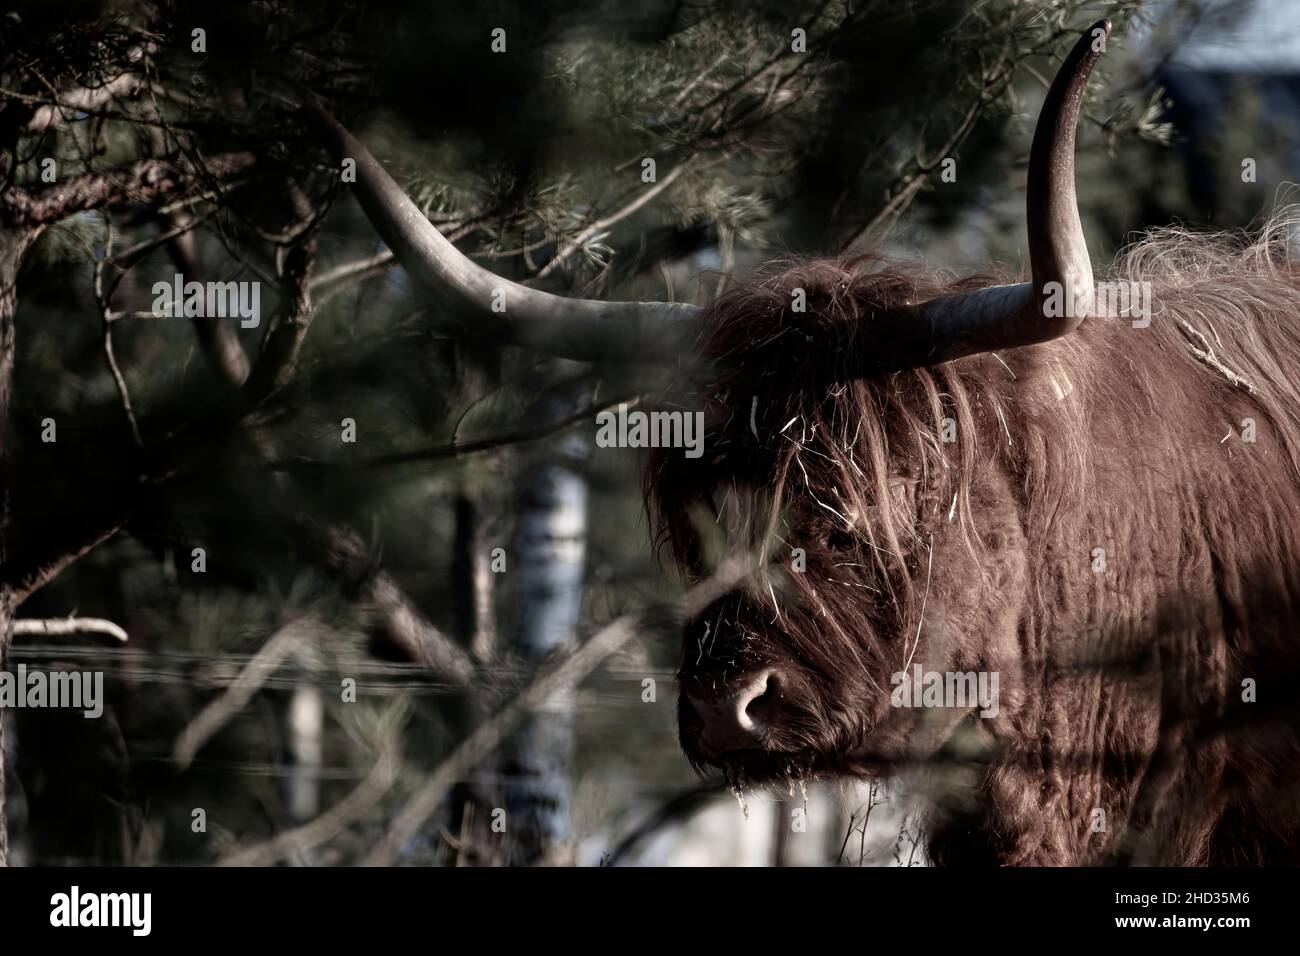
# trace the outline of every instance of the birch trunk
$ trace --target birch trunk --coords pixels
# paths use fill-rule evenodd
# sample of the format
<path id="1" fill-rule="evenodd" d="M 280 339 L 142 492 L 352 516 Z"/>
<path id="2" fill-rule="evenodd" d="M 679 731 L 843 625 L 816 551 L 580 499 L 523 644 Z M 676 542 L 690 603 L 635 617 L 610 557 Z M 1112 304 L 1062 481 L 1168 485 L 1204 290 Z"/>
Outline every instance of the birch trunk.
<path id="1" fill-rule="evenodd" d="M 551 457 L 535 462 L 526 473 L 513 555 L 518 585 L 518 612 L 512 637 L 513 650 L 526 664 L 536 666 L 551 655 L 573 647 L 581 606 L 587 526 L 588 486 L 582 467 L 589 451 L 586 440 L 575 435 L 563 442 Z M 528 865 L 550 861 L 569 842 L 574 738 L 572 695 L 551 700 L 522 724 L 514 739 L 506 761 L 506 804 L 511 864 Z"/>

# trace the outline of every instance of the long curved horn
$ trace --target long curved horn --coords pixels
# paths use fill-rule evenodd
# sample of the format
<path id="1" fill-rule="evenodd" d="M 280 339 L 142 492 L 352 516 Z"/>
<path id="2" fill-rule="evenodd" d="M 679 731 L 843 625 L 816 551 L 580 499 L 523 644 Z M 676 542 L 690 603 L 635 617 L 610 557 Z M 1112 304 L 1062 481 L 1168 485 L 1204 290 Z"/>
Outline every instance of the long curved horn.
<path id="1" fill-rule="evenodd" d="M 657 302 L 609 302 L 556 296 L 494 275 L 459 252 L 421 212 L 365 146 L 323 109 L 311 104 L 303 109 L 326 137 L 336 157 L 356 160 L 354 194 L 376 230 L 417 283 L 436 294 L 451 293 L 461 305 L 480 315 L 493 335 L 554 355 L 583 360 L 614 358 L 672 359 L 690 344 L 697 331 L 698 306 Z"/>
<path id="2" fill-rule="evenodd" d="M 1074 154 L 1077 124 L 1085 87 L 1112 27 L 1109 20 L 1101 20 L 1083 33 L 1059 69 L 1041 109 L 1030 153 L 1027 189 L 1027 220 L 1032 282 L 989 288 L 926 302 L 915 310 L 925 323 L 913 364 L 932 364 L 983 352 L 1044 342 L 1072 332 L 1093 309 L 1093 274 L 1076 202 Z M 915 324 L 909 331 L 899 329 L 899 339 L 916 339 Z"/>

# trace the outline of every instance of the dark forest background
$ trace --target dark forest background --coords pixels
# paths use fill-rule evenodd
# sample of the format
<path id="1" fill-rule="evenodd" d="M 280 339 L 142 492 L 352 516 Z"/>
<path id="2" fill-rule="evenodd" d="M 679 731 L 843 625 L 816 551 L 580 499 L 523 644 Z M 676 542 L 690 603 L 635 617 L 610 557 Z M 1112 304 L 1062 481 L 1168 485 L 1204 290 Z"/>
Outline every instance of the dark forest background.
<path id="1" fill-rule="evenodd" d="M 102 719 L 38 710 L 5 712 L 5 804 L 10 863 L 579 864 L 646 862 L 919 862 L 924 844 L 900 794 L 844 785 L 809 794 L 807 833 L 786 826 L 801 794 L 751 798 L 748 819 L 717 781 L 699 780 L 677 751 L 672 676 L 679 644 L 671 616 L 679 585 L 655 560 L 642 512 L 637 451 L 594 448 L 594 408 L 662 390 L 665 381 L 643 368 L 566 363 L 493 341 L 409 284 L 348 194 L 348 186 L 297 110 L 308 90 L 368 144 L 446 235 L 492 270 L 542 288 L 594 298 L 705 301 L 729 280 L 776 256 L 872 247 L 958 269 L 1024 264 L 1023 174 L 1038 104 L 1064 50 L 1102 14 L 1117 25 L 1090 90 L 1079 140 L 1079 198 L 1093 258 L 1102 262 L 1148 224 L 1243 226 L 1275 206 L 1296 168 L 1300 62 L 1249 68 L 1179 59 L 1188 36 L 1230 34 L 1251 3 L 886 0 L 487 0 L 483 2 L 85 3 L 16 0 L 0 16 L 0 624 L 13 627 L 6 665 L 103 671 L 108 704 Z M 153 284 L 179 273 L 195 280 L 260 282 L 262 322 L 150 318 Z M 552 696 L 529 693 L 561 661 Z"/>

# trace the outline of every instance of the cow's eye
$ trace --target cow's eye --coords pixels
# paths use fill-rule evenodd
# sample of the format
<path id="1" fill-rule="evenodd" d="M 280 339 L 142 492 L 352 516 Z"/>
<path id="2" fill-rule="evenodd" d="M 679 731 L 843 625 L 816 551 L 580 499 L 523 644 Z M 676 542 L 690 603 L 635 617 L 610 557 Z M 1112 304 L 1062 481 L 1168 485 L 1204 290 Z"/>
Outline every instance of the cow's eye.
<path id="1" fill-rule="evenodd" d="M 826 543 L 826 547 L 831 551 L 843 551 L 852 549 L 854 545 L 854 538 L 851 533 L 842 529 L 835 529 L 827 536 Z"/>

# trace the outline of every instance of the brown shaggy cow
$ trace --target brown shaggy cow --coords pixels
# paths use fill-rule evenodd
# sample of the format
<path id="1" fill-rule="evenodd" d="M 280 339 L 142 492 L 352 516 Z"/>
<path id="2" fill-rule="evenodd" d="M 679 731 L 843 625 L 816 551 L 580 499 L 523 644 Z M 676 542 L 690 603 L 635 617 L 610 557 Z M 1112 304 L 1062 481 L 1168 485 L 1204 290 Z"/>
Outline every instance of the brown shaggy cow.
<path id="1" fill-rule="evenodd" d="M 704 457 L 660 450 L 649 463 L 645 489 L 660 539 L 690 580 L 705 578 L 723 553 L 746 552 L 757 562 L 749 580 L 687 625 L 680 669 L 680 742 L 694 764 L 721 768 L 739 785 L 910 770 L 934 786 L 929 853 L 937 862 L 1237 864 L 1298 860 L 1300 758 L 1294 688 L 1300 603 L 1300 273 L 1291 260 L 1292 220 L 1278 216 L 1255 236 L 1198 236 L 1174 229 L 1151 233 L 1101 276 L 1104 283 L 1149 283 L 1150 320 L 1106 306 L 1095 290 L 1073 196 L 1074 132 L 1084 86 L 1110 28 L 1103 22 L 1084 35 L 1063 65 L 1044 105 L 1030 160 L 1027 204 L 1032 280 L 1011 286 L 986 276 L 959 280 L 867 256 L 778 264 L 704 307 L 573 301 L 512 284 L 469 263 L 420 215 L 364 147 L 326 116 L 316 117 L 341 154 L 358 158 L 357 199 L 415 278 L 480 308 L 505 289 L 508 313 L 491 317 L 512 340 L 581 359 L 658 346 L 670 354 L 691 340 L 704 360 L 688 405 L 705 411 Z M 928 673 L 950 692 L 958 674 L 996 689 L 995 703 L 935 694 Z M 1053 287 L 1077 294 L 1076 310 L 1052 306 Z"/>
<path id="2" fill-rule="evenodd" d="M 706 349 L 719 373 L 702 394 L 708 426 L 702 462 L 660 451 L 647 474 L 647 491 L 671 555 L 694 576 L 704 575 L 712 526 L 730 542 L 747 541 L 785 572 L 709 607 L 686 631 L 681 668 L 680 735 L 692 761 L 726 767 L 743 783 L 833 773 L 861 774 L 930 757 L 965 723 L 967 753 L 947 753 L 975 776 L 967 805 L 940 808 L 932 826 L 932 858 L 1063 865 L 1123 858 L 1174 864 L 1240 863 L 1295 859 L 1299 758 L 1295 720 L 1300 574 L 1300 274 L 1288 260 L 1289 221 L 1275 220 L 1258 237 L 1197 237 L 1175 230 L 1154 233 L 1121 256 L 1108 278 L 1150 281 L 1157 311 L 1149 328 L 1135 329 L 1127 318 L 1090 319 L 1074 335 L 1029 349 L 824 385 L 827 341 L 850 342 L 866 314 L 952 291 L 943 280 L 866 258 L 794 264 L 729 292 L 706 313 Z M 998 673 L 1001 700 L 994 720 L 963 711 L 892 707 L 892 676 L 924 671 Z M 785 308 L 792 288 L 806 289 L 809 310 L 800 316 Z M 1243 702 L 1246 679 L 1258 682 L 1260 702 Z M 944 418 L 956 423 L 954 443 L 940 440 Z"/>

